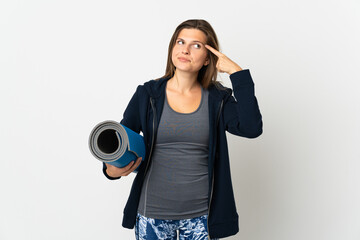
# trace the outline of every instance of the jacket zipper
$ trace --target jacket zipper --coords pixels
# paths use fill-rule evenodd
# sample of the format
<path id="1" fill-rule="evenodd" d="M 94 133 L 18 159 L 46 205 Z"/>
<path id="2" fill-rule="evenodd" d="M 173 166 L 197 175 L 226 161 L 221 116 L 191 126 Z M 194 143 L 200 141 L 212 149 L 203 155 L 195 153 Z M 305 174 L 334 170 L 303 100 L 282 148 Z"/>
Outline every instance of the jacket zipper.
<path id="1" fill-rule="evenodd" d="M 213 192 L 214 180 L 214 169 L 213 167 L 212 174 L 212 185 L 210 194 L 210 198 L 208 210 L 207 226 L 208 230 L 208 236 L 209 240 L 211 240 L 209 232 L 210 232 L 209 229 L 209 221 L 210 211 L 212 199 Z M 221 112 L 223 105 L 223 100 L 222 100 L 220 105 L 217 118 L 215 126 L 216 129 L 219 121 L 219 120 Z M 216 138 L 215 139 L 216 141 Z M 215 147 L 216 149 L 216 146 Z"/>
<path id="2" fill-rule="evenodd" d="M 151 146 L 148 160 L 147 165 L 145 171 L 145 175 L 147 172 L 147 171 L 151 157 L 153 149 L 154 141 L 155 131 L 155 127 L 156 113 L 155 109 L 153 105 L 153 100 L 150 96 L 150 101 L 153 112 L 153 127 L 152 142 Z"/>
<path id="3" fill-rule="evenodd" d="M 150 164 L 151 157 L 153 150 L 155 134 L 155 128 L 156 116 L 156 112 L 155 108 L 153 104 L 153 100 L 150 96 L 150 101 L 153 112 L 153 128 L 152 141 L 149 155 L 147 164 L 145 170 L 144 176 L 145 178 Z M 146 201 L 147 187 L 148 181 L 146 184 L 145 198 L 144 205 L 144 215 L 146 212 Z"/>

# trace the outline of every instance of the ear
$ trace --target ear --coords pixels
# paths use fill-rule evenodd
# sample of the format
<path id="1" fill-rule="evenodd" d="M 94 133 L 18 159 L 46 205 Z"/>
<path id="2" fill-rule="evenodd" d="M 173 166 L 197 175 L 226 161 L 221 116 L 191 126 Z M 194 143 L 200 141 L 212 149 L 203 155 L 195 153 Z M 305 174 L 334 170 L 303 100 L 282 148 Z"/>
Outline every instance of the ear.
<path id="1" fill-rule="evenodd" d="M 207 66 L 210 62 L 208 58 L 207 57 L 205 63 L 204 61 L 204 66 Z"/>

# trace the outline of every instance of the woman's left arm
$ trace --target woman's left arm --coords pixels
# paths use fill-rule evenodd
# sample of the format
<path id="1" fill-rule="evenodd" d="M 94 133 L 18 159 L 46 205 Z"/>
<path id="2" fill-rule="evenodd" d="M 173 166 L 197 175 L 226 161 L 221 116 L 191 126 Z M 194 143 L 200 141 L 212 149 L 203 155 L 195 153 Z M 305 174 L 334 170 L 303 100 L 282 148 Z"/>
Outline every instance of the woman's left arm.
<path id="1" fill-rule="evenodd" d="M 218 57 L 217 65 L 216 66 L 219 72 L 225 72 L 229 74 L 232 84 L 235 98 L 231 95 L 224 104 L 224 118 L 226 130 L 233 134 L 249 138 L 256 138 L 262 134 L 263 130 L 262 116 L 260 112 L 254 89 L 254 83 L 248 69 L 243 70 L 240 66 L 223 54 L 210 46 L 206 45 L 209 50 Z"/>

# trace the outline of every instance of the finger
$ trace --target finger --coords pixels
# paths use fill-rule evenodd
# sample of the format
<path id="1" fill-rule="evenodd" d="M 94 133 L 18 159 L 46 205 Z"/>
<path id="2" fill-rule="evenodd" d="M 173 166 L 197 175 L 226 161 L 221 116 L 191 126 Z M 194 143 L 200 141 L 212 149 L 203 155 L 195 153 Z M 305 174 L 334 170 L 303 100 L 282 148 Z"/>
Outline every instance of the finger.
<path id="1" fill-rule="evenodd" d="M 205 45 L 206 48 L 210 50 L 213 54 L 219 57 L 223 54 L 222 53 L 218 51 L 209 45 Z"/>
<path id="2" fill-rule="evenodd" d="M 121 176 L 125 176 L 129 175 L 132 171 L 132 167 L 135 165 L 133 163 L 130 167 L 130 163 L 126 168 L 127 168 L 123 173 L 122 171 Z M 134 162 L 133 160 L 132 163 Z M 129 169 L 128 167 L 129 165 Z"/>
<path id="3" fill-rule="evenodd" d="M 219 72 L 223 72 L 222 71 L 220 64 L 220 61 L 218 61 L 216 65 L 216 69 L 217 68 Z"/>
<path id="4" fill-rule="evenodd" d="M 141 157 L 137 159 L 136 161 L 137 162 L 131 161 L 135 163 L 131 166 L 131 168 L 124 172 L 123 175 L 126 176 L 130 174 L 132 172 L 140 165 L 142 159 Z"/>
<path id="5" fill-rule="evenodd" d="M 131 169 L 131 173 L 132 172 L 141 164 L 142 158 L 141 157 L 137 159 L 137 160 Z"/>
<path id="6" fill-rule="evenodd" d="M 124 168 L 123 170 L 125 171 L 122 173 L 128 172 L 134 164 L 136 162 L 132 161 L 125 167 Z"/>
<path id="7" fill-rule="evenodd" d="M 137 168 L 141 163 L 142 161 L 142 157 L 141 157 L 139 158 L 138 159 L 136 163 L 135 162 Z"/>

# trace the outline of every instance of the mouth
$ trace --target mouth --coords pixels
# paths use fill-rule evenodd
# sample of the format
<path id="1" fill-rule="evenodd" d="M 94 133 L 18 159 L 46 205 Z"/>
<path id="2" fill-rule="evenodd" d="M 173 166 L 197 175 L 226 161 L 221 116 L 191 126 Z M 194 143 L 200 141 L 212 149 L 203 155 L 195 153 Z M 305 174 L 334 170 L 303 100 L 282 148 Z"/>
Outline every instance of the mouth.
<path id="1" fill-rule="evenodd" d="M 182 57 L 178 57 L 179 61 L 186 62 L 190 62 L 190 60 L 186 58 Z"/>

